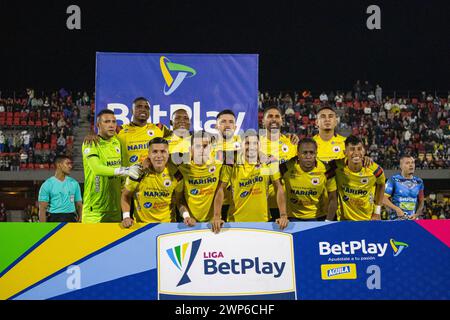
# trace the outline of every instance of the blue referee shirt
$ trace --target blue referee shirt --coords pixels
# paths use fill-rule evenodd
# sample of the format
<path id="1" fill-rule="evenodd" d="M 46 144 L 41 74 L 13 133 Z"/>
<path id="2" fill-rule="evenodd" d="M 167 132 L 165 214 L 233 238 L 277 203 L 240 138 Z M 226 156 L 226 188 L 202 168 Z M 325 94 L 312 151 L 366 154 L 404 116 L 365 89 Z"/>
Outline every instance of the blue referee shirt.
<path id="1" fill-rule="evenodd" d="M 38 201 L 50 203 L 47 209 L 48 213 L 72 213 L 76 212 L 75 203 L 82 201 L 81 192 L 79 184 L 76 180 L 70 177 L 66 176 L 64 181 L 61 181 L 54 176 L 47 179 L 42 185 L 40 189 L 39 194 Z"/>

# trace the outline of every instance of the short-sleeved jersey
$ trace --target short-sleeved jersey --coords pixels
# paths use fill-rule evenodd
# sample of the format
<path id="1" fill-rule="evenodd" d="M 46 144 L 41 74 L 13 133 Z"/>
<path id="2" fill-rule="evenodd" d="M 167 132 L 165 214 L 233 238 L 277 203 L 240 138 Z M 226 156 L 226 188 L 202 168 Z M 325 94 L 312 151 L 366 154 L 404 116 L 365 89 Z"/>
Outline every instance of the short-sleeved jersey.
<path id="1" fill-rule="evenodd" d="M 228 222 L 267 222 L 269 219 L 268 204 L 268 190 L 269 184 L 273 181 L 280 179 L 280 172 L 278 171 L 272 174 L 267 174 L 271 169 L 265 164 L 250 164 L 246 163 L 242 164 L 237 164 L 233 166 L 223 165 L 220 180 L 231 185 L 231 195 L 232 199 L 228 213 Z"/>
<path id="2" fill-rule="evenodd" d="M 321 161 L 317 161 L 316 165 L 311 171 L 307 172 L 303 171 L 296 157 L 283 164 L 281 169 L 286 190 L 287 208 L 288 216 L 300 219 L 313 219 L 321 217 L 326 213 L 321 208 L 321 203 L 328 192 L 336 191 L 336 182 L 334 177 L 327 179 L 325 166 Z"/>
<path id="3" fill-rule="evenodd" d="M 270 164 L 273 171 L 279 170 L 279 165 L 284 163 L 291 159 L 297 155 L 297 146 L 291 143 L 290 139 L 284 135 L 280 135 L 280 139 L 275 141 L 271 141 L 265 136 L 260 136 L 260 144 L 261 152 L 267 156 L 278 160 L 278 163 L 274 162 Z M 275 191 L 273 185 L 269 185 L 269 208 L 278 208 L 277 203 Z"/>
<path id="4" fill-rule="evenodd" d="M 103 165 L 113 168 L 121 168 L 121 146 L 119 141 L 115 136 L 109 140 L 100 139 L 98 145 L 92 144 L 87 145 L 83 143 L 82 147 L 83 161 L 85 180 L 84 188 L 83 219 L 91 214 L 104 213 L 112 213 L 121 214 L 120 200 L 121 190 L 121 178 L 117 176 L 97 176 L 87 162 L 90 157 L 98 157 Z"/>
<path id="5" fill-rule="evenodd" d="M 385 184 L 385 176 L 382 168 L 374 162 L 368 167 L 364 167 L 358 172 L 351 171 L 347 165 L 345 160 L 337 160 L 330 163 L 330 170 L 327 174 L 331 177 L 335 175 L 336 181 L 339 207 L 338 212 L 338 220 L 351 220 L 358 221 L 371 219 L 374 207 L 375 184 Z"/>
<path id="6" fill-rule="evenodd" d="M 421 178 L 413 176 L 414 177 L 410 179 L 403 177 L 400 173 L 389 178 L 386 184 L 385 194 L 389 197 L 392 203 L 401 209 L 405 213 L 410 216 L 415 214 L 418 204 L 419 200 L 423 199 L 424 195 L 424 184 Z M 392 219 L 396 219 L 397 215 L 394 210 L 391 210 L 390 217 Z"/>
<path id="7" fill-rule="evenodd" d="M 160 124 L 156 125 L 152 123 L 148 123 L 142 127 L 136 125 L 131 122 L 131 123 L 123 125 L 122 128 L 117 135 L 117 137 L 121 144 L 122 148 L 122 160 L 123 166 L 129 166 L 143 161 L 148 155 L 148 147 L 149 141 L 156 137 L 164 137 L 169 135 L 170 131 L 164 125 Z"/>
<path id="8" fill-rule="evenodd" d="M 49 204 L 47 210 L 50 213 L 72 213 L 76 212 L 75 203 L 82 201 L 80 186 L 78 182 L 74 179 L 68 176 L 65 177 L 64 181 L 61 181 L 54 176 L 47 179 L 42 185 L 39 191 L 38 201 L 42 202 L 46 202 Z"/>
<path id="9" fill-rule="evenodd" d="M 169 152 L 170 154 L 179 153 L 185 154 L 190 152 L 191 140 L 191 136 L 184 137 L 180 137 L 173 133 L 171 135 L 166 138 L 169 143 Z"/>
<path id="10" fill-rule="evenodd" d="M 214 208 L 213 203 L 215 192 L 219 182 L 222 163 L 219 162 L 212 161 L 203 165 L 199 165 L 192 162 L 189 164 L 182 164 L 177 167 L 183 176 L 183 192 L 192 216 L 199 222 L 207 222 L 212 219 L 214 212 Z"/>
<path id="11" fill-rule="evenodd" d="M 236 135 L 229 139 L 217 139 L 215 143 L 213 143 L 212 153 L 213 157 L 217 159 L 220 155 L 222 163 L 232 165 L 237 162 L 238 152 L 242 147 L 242 143 L 240 135 Z M 231 196 L 230 187 L 225 190 L 223 205 L 229 205 L 231 202 Z"/>
<path id="12" fill-rule="evenodd" d="M 173 217 L 172 213 L 173 195 L 174 191 L 178 184 L 178 182 L 181 178 L 181 175 L 173 174 L 167 167 L 160 174 L 153 171 L 145 173 L 137 182 L 127 177 L 125 184 L 126 189 L 134 193 L 135 212 L 134 217 L 137 222 L 153 223 L 168 222 L 173 222 Z"/>
<path id="13" fill-rule="evenodd" d="M 336 133 L 330 140 L 326 141 L 322 140 L 319 133 L 312 138 L 316 141 L 318 147 L 317 152 L 317 159 L 321 160 L 322 162 L 327 163 L 331 161 L 345 158 L 345 153 L 344 155 L 345 147 L 345 142 L 346 138 Z"/>

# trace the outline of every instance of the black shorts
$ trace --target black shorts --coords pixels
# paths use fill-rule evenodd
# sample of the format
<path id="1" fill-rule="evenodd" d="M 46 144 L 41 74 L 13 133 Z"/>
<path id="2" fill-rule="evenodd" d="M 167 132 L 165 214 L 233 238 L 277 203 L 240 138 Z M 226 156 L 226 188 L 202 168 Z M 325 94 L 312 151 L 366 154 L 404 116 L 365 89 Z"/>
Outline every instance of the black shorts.
<path id="1" fill-rule="evenodd" d="M 51 213 L 48 215 L 47 222 L 77 222 L 77 217 L 75 213 Z"/>

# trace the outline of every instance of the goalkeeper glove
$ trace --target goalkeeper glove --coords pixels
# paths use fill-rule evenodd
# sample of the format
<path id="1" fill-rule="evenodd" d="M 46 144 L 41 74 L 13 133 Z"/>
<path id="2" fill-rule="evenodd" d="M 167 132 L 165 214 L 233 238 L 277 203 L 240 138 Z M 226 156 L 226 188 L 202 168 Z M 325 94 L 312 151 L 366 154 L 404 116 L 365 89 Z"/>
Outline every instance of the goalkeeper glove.
<path id="1" fill-rule="evenodd" d="M 121 167 L 116 169 L 115 171 L 115 175 L 120 176 L 127 176 L 135 180 L 139 179 L 142 173 L 142 167 L 138 164 L 136 164 L 129 167 Z"/>

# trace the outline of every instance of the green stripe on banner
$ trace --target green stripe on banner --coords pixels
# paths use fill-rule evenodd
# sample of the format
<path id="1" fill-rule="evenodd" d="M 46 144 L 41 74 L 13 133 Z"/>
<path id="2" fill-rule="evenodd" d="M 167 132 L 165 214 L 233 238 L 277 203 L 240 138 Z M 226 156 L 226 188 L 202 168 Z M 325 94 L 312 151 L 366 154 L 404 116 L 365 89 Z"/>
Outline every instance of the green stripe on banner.
<path id="1" fill-rule="evenodd" d="M 59 223 L 0 223 L 0 274 L 12 263 L 46 235 L 59 225 Z"/>
<path id="2" fill-rule="evenodd" d="M 180 267 L 182 267 L 182 264 L 180 250 L 180 246 L 176 246 L 175 249 L 176 256 L 179 263 Z"/>

